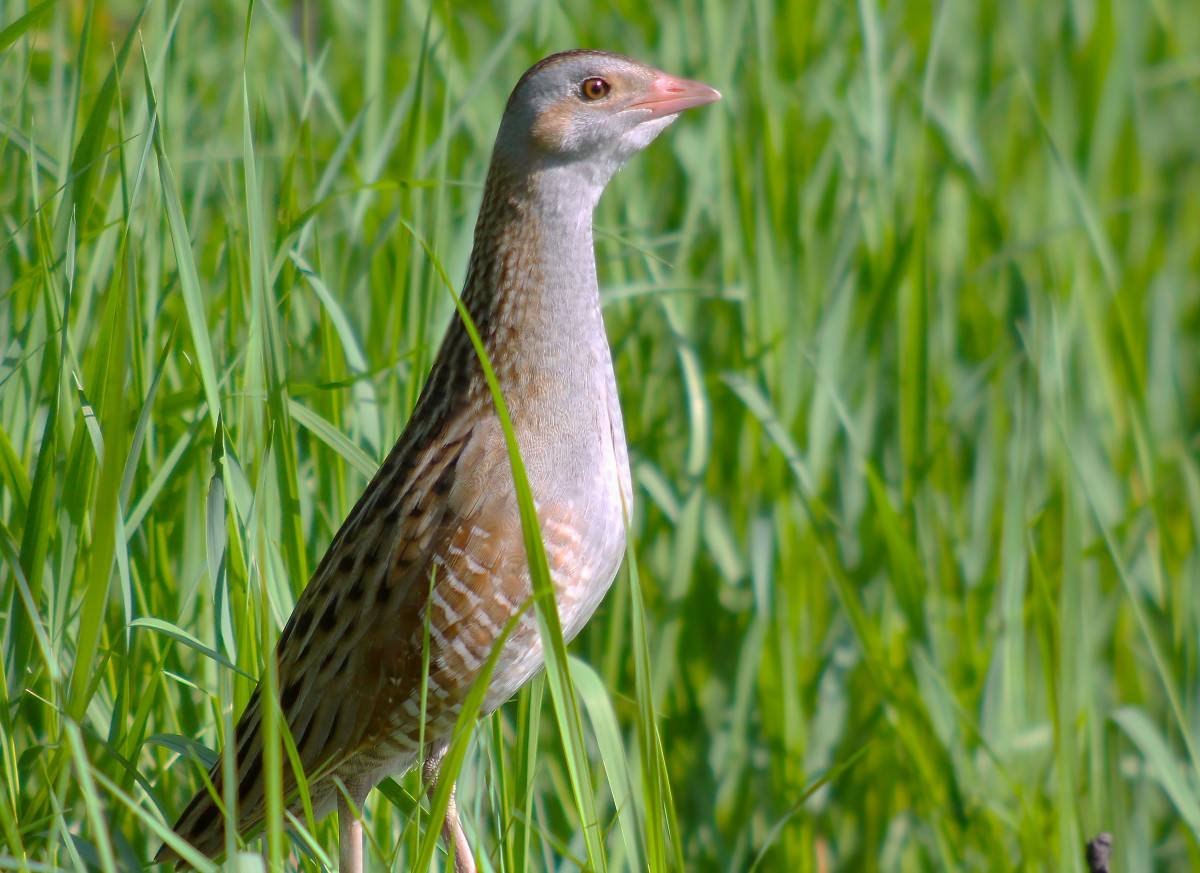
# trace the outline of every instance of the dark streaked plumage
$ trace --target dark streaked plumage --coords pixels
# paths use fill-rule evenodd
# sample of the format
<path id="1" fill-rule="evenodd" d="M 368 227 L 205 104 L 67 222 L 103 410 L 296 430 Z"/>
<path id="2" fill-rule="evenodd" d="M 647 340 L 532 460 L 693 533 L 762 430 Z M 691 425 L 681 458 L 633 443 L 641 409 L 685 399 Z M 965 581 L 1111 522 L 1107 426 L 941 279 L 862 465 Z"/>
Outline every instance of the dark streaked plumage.
<path id="1" fill-rule="evenodd" d="M 338 532 L 284 629 L 277 648 L 280 706 L 299 753 L 319 816 L 338 804 L 341 815 L 343 869 L 361 869 L 361 834 L 332 778 L 344 782 L 356 807 L 385 775 L 404 772 L 422 758 L 432 779 L 463 699 L 503 627 L 531 594 L 508 456 L 486 382 L 464 326 L 455 315 L 407 427 Z M 591 215 L 604 186 L 624 161 L 645 146 L 684 109 L 719 99 L 717 92 L 610 53 L 575 50 L 550 56 L 531 68 L 516 85 L 502 119 L 477 224 L 463 300 L 486 345 L 509 407 L 536 501 L 565 637 L 577 635 L 611 584 L 623 555 L 625 518 L 633 496 L 611 358 L 600 311 L 592 241 Z M 240 830 L 245 834 L 260 825 L 264 813 L 260 685 L 235 728 Z M 503 649 L 483 709 L 495 710 L 541 667 L 543 656 L 533 613 L 528 611 Z M 224 846 L 224 821 L 207 789 L 200 791 L 181 815 L 175 830 L 205 854 L 218 855 Z M 431 649 L 423 756 L 418 746 L 423 633 L 428 615 Z M 445 826 L 461 872 L 475 867 L 453 806 Z M 295 779 L 285 761 L 285 792 L 295 792 Z M 209 776 L 220 794 L 222 779 L 219 763 Z M 158 860 L 175 857 L 165 847 Z"/>

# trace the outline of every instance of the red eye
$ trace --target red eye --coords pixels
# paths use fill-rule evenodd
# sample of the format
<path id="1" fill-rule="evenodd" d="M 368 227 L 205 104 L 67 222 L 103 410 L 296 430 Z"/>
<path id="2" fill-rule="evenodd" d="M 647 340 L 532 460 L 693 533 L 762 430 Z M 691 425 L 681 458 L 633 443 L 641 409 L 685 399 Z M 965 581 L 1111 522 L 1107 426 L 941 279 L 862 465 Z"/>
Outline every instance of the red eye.
<path id="1" fill-rule="evenodd" d="M 611 90 L 611 86 L 608 81 L 600 77 L 590 77 L 583 81 L 580 88 L 581 95 L 585 100 L 592 101 L 598 100 L 608 95 Z"/>

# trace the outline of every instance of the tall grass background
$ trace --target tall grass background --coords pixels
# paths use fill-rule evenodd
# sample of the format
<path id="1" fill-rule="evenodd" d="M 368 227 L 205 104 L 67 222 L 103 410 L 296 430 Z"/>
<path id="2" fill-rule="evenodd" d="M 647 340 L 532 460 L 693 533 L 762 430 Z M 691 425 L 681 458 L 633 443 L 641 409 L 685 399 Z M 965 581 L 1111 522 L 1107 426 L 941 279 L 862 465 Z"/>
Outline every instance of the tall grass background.
<path id="1" fill-rule="evenodd" d="M 511 83 L 539 56 L 573 46 L 613 49 L 718 86 L 725 101 L 687 115 L 617 177 L 596 214 L 599 273 L 636 476 L 630 559 L 596 618 L 569 651 L 582 731 L 543 679 L 476 728 L 463 748 L 458 801 L 486 870 L 1081 870 L 1086 837 L 1112 831 L 1116 870 L 1200 869 L 1200 17 L 1190 0 L 936 3 L 526 2 L 494 7 L 438 2 L 53 2 L 0 2 L 0 855 L 3 870 L 127 870 L 145 866 L 245 703 L 298 593 L 370 474 L 406 421 L 454 303 L 441 274 L 461 283 L 493 136 Z M 414 774 L 385 783 L 366 803 L 369 865 L 403 871 L 429 852 L 427 808 Z M 290 820 L 275 805 L 266 839 L 233 863 L 318 870 L 336 856 L 334 823 Z"/>

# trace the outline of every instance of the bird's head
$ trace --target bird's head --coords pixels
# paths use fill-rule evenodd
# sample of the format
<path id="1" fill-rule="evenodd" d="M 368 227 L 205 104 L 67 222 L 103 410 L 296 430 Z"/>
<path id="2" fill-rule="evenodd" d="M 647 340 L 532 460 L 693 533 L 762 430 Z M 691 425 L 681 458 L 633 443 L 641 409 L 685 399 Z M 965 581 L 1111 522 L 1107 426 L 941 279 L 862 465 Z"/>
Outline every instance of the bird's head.
<path id="1" fill-rule="evenodd" d="M 555 54 L 539 62 L 523 75 L 509 98 L 497 141 L 497 158 L 528 168 L 559 167 L 577 172 L 589 182 L 602 187 L 623 163 L 650 142 L 684 110 L 720 100 L 720 92 L 702 83 L 676 77 L 625 57 L 605 52 L 576 50 Z"/>

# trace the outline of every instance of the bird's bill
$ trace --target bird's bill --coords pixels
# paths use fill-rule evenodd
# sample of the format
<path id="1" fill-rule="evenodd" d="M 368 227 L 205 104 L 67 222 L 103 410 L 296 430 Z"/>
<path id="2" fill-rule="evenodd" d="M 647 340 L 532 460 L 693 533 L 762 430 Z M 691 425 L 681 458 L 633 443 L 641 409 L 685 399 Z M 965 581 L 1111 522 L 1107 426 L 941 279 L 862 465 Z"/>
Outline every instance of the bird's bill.
<path id="1" fill-rule="evenodd" d="M 666 74 L 660 74 L 651 84 L 645 95 L 634 101 L 628 108 L 649 113 L 644 120 L 649 120 L 679 113 L 686 109 L 709 104 L 722 98 L 720 92 L 701 82 L 674 77 Z"/>

